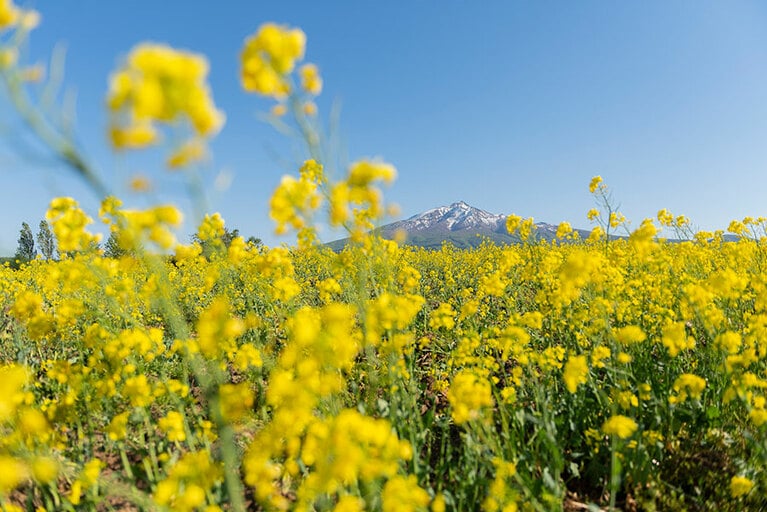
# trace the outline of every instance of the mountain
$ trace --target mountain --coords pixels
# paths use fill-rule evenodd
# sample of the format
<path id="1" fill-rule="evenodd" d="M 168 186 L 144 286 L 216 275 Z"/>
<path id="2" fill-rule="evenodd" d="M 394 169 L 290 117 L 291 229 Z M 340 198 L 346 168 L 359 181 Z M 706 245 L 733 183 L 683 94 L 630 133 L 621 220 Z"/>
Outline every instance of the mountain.
<path id="1" fill-rule="evenodd" d="M 398 231 L 404 231 L 407 235 L 406 244 L 429 248 L 439 248 L 443 242 L 450 242 L 457 247 L 463 248 L 477 246 L 486 238 L 500 244 L 506 244 L 518 242 L 518 237 L 509 235 L 505 227 L 506 216 L 494 214 L 471 206 L 461 201 L 447 206 L 438 207 L 413 216 L 407 219 L 389 224 L 381 227 L 380 232 L 384 238 L 393 239 Z"/>
<path id="2" fill-rule="evenodd" d="M 379 233 L 386 239 L 394 239 L 397 232 L 404 231 L 407 235 L 406 244 L 429 248 L 439 248 L 446 241 L 459 248 L 477 247 L 486 239 L 500 245 L 519 243 L 519 236 L 509 235 L 506 229 L 506 215 L 495 214 L 473 207 L 462 201 L 447 206 L 442 206 L 378 228 Z M 547 240 L 554 239 L 558 226 L 540 222 L 536 224 L 536 236 Z M 335 250 L 340 250 L 349 240 L 344 238 L 327 244 Z M 588 237 L 589 231 L 578 230 L 582 237 Z"/>

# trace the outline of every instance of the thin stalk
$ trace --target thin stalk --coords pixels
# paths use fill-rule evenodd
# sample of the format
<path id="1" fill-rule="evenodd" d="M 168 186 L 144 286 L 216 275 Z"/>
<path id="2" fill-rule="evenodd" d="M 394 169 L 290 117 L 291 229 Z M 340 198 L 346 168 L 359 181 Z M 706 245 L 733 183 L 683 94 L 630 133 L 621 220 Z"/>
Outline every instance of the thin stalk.
<path id="1" fill-rule="evenodd" d="M 615 510 L 615 506 L 618 488 L 621 479 L 619 462 L 617 456 L 617 443 L 616 436 L 613 434 L 611 441 L 611 461 L 610 484 L 610 499 L 609 510 Z"/>
<path id="2" fill-rule="evenodd" d="M 120 442 L 119 449 L 120 455 L 126 476 L 128 479 L 133 480 L 134 477 L 131 466 L 127 457 L 127 455 L 123 444 Z"/>
<path id="3" fill-rule="evenodd" d="M 154 474 L 159 476 L 160 472 L 159 467 L 159 463 L 154 443 L 153 435 L 152 434 L 153 430 L 152 426 L 150 422 L 150 417 L 148 413 L 144 410 L 144 425 L 146 430 L 147 442 L 151 462 Z"/>
<path id="4" fill-rule="evenodd" d="M 100 198 L 110 195 L 108 189 L 96 172 L 79 153 L 75 145 L 57 130 L 53 128 L 40 111 L 31 101 L 23 86 L 23 82 L 16 74 L 5 72 L 0 74 L 9 94 L 9 98 L 24 122 L 39 139 L 44 144 L 52 150 L 58 158 L 68 165 L 90 185 L 96 195 Z"/>

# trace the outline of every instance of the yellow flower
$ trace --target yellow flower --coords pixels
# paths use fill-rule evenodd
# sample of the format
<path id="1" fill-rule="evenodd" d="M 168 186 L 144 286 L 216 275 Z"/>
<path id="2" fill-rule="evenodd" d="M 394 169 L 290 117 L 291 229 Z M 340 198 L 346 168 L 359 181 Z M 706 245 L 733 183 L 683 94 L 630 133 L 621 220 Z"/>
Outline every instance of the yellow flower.
<path id="1" fill-rule="evenodd" d="M 674 222 L 674 218 L 673 214 L 666 209 L 658 210 L 657 217 L 658 221 L 662 226 L 666 226 L 668 227 L 672 226 Z"/>
<path id="2" fill-rule="evenodd" d="M 623 390 L 616 393 L 615 398 L 616 403 L 624 410 L 628 410 L 632 407 L 638 407 L 638 400 L 636 396 L 632 392 L 627 390 Z"/>
<path id="3" fill-rule="evenodd" d="M 308 101 L 303 104 L 302 109 L 305 115 L 310 116 L 315 116 L 317 113 L 317 104 L 312 101 Z"/>
<path id="4" fill-rule="evenodd" d="M 185 512 L 192 512 L 205 504 L 206 498 L 206 493 L 212 490 L 213 486 L 223 479 L 223 470 L 220 464 L 213 462 L 208 451 L 188 452 L 168 470 L 166 478 L 158 483 L 152 499 L 158 504 L 165 505 L 170 509 Z"/>
<path id="5" fill-rule="evenodd" d="M 137 376 L 131 377 L 125 380 L 123 391 L 124 396 L 129 399 L 132 406 L 141 407 L 151 404 L 152 400 L 151 386 L 148 382 L 146 375 L 142 374 Z"/>
<path id="6" fill-rule="evenodd" d="M 26 468 L 22 462 L 10 456 L 0 454 L 0 494 L 5 494 L 12 490 L 23 482 L 27 477 L 28 473 Z"/>
<path id="7" fill-rule="evenodd" d="M 170 411 L 167 415 L 159 420 L 158 423 L 159 428 L 166 434 L 168 440 L 172 442 L 182 442 L 186 440 L 186 434 L 184 420 L 184 416 L 176 411 Z"/>
<path id="8" fill-rule="evenodd" d="M 683 402 L 688 398 L 695 400 L 699 400 L 703 391 L 706 386 L 706 380 L 696 375 L 686 373 L 679 376 L 675 381 L 671 389 L 677 393 L 669 398 L 670 403 L 676 403 Z"/>
<path id="9" fill-rule="evenodd" d="M 644 219 L 639 228 L 631 233 L 629 239 L 630 243 L 636 248 L 640 250 L 646 250 L 647 247 L 651 247 L 654 239 L 658 231 L 650 218 Z"/>
<path id="10" fill-rule="evenodd" d="M 447 394 L 448 400 L 453 409 L 452 416 L 456 424 L 461 424 L 479 417 L 482 409 L 486 407 L 492 406 L 493 402 L 490 384 L 487 380 L 480 377 L 470 370 L 462 370 L 455 375 Z"/>
<path id="11" fill-rule="evenodd" d="M 618 212 L 611 212 L 609 216 L 609 223 L 610 227 L 615 228 L 626 222 L 626 217 L 622 213 Z"/>
<path id="12" fill-rule="evenodd" d="M 444 328 L 448 330 L 453 329 L 455 325 L 455 317 L 456 313 L 452 306 L 448 303 L 442 303 L 438 308 L 431 312 L 430 316 L 429 325 L 432 329 Z"/>
<path id="13" fill-rule="evenodd" d="M 571 393 L 575 393 L 579 385 L 587 382 L 588 373 L 589 371 L 586 356 L 574 356 L 569 358 L 565 366 L 563 376 L 567 390 Z"/>
<path id="14" fill-rule="evenodd" d="M 732 331 L 727 331 L 716 337 L 715 344 L 721 348 L 729 354 L 736 354 L 740 349 L 742 342 L 740 334 Z"/>
<path id="15" fill-rule="evenodd" d="M 524 240 L 528 240 L 535 228 L 534 221 L 533 217 L 529 217 L 523 221 L 520 225 L 519 230 L 519 235 L 520 239 Z"/>
<path id="16" fill-rule="evenodd" d="M 613 333 L 616 340 L 623 345 L 628 345 L 643 342 L 647 337 L 640 327 L 633 325 L 626 326 L 616 329 Z"/>
<path id="17" fill-rule="evenodd" d="M 284 116 L 287 112 L 287 108 L 285 104 L 283 103 L 278 103 L 273 106 L 271 110 L 271 114 L 276 117 L 280 117 Z"/>
<path id="18" fill-rule="evenodd" d="M 283 176 L 280 184 L 271 196 L 269 216 L 277 223 L 276 233 L 281 234 L 287 231 L 288 226 L 298 230 L 310 224 L 313 214 L 321 205 L 322 197 L 317 183 L 309 174 L 303 173 L 299 179 L 289 175 Z"/>
<path id="19" fill-rule="evenodd" d="M 84 465 L 78 480 L 86 487 L 94 486 L 97 482 L 101 472 L 102 463 L 100 459 L 94 458 L 89 461 Z"/>
<path id="20" fill-rule="evenodd" d="M 730 483 L 730 490 L 732 498 L 737 498 L 748 494 L 754 486 L 754 482 L 747 477 L 739 476 L 732 476 Z"/>
<path id="21" fill-rule="evenodd" d="M 763 408 L 753 408 L 749 413 L 749 417 L 754 424 L 758 427 L 762 425 L 767 422 L 767 411 Z"/>
<path id="22" fill-rule="evenodd" d="M 219 357 L 226 352 L 233 352 L 235 348 L 235 340 L 244 333 L 245 326 L 242 320 L 232 315 L 230 305 L 226 297 L 217 297 L 211 303 L 200 315 L 197 324 L 197 343 L 202 354 L 211 359 Z"/>
<path id="23" fill-rule="evenodd" d="M 433 499 L 430 507 L 432 512 L 445 512 L 446 508 L 445 498 L 443 493 L 438 493 Z"/>
<path id="24" fill-rule="evenodd" d="M 365 506 L 365 502 L 360 498 L 355 496 L 347 495 L 341 497 L 338 501 L 336 505 L 333 509 L 333 512 L 360 512 L 364 511 Z"/>
<path id="25" fill-rule="evenodd" d="M 606 238 L 606 234 L 604 230 L 601 226 L 595 226 L 592 230 L 587 240 L 589 242 L 597 242 Z"/>
<path id="26" fill-rule="evenodd" d="M 569 235 L 573 232 L 573 228 L 569 222 L 561 222 L 558 227 L 556 233 L 556 238 L 563 239 Z"/>
<path id="27" fill-rule="evenodd" d="M 675 357 L 683 350 L 695 348 L 695 340 L 693 337 L 686 335 L 686 326 L 684 322 L 676 322 L 663 327 L 661 343 L 666 346 L 671 357 Z"/>
<path id="28" fill-rule="evenodd" d="M 261 367 L 263 364 L 261 354 L 258 348 L 252 344 L 247 343 L 240 346 L 237 351 L 234 358 L 234 363 L 237 368 L 242 371 L 245 371 L 250 368 L 257 367 Z"/>
<path id="29" fill-rule="evenodd" d="M 594 368 L 604 368 L 605 366 L 604 360 L 609 359 L 612 353 L 610 348 L 605 346 L 600 345 L 594 348 L 592 352 L 591 359 L 591 363 Z"/>
<path id="30" fill-rule="evenodd" d="M 376 162 L 365 160 L 361 160 L 351 164 L 347 181 L 352 188 L 362 188 L 367 187 L 370 183 L 380 180 L 387 184 L 391 183 L 396 179 L 397 173 L 396 168 L 389 164 L 382 162 Z"/>
<path id="31" fill-rule="evenodd" d="M 59 465 L 55 460 L 49 457 L 35 457 L 31 464 L 32 475 L 36 481 L 42 484 L 47 484 L 53 482 L 57 477 L 59 470 Z"/>
<path id="32" fill-rule="evenodd" d="M 162 45 L 143 43 L 132 49 L 125 64 L 111 76 L 107 103 L 113 115 L 110 125 L 110 133 L 113 146 L 118 149 L 145 147 L 158 141 L 156 123 L 174 124 L 180 121 L 188 121 L 195 135 L 170 157 L 168 163 L 172 167 L 179 167 L 201 158 L 204 154 L 202 138 L 212 136 L 219 131 L 224 122 L 224 114 L 215 108 L 207 82 L 208 64 L 203 56 Z"/>
<path id="33" fill-rule="evenodd" d="M 107 433 L 109 438 L 114 441 L 118 441 L 124 439 L 127 434 L 127 427 L 130 414 L 129 412 L 124 412 L 113 417 L 107 429 Z"/>
<path id="34" fill-rule="evenodd" d="M 142 148 L 155 143 L 158 139 L 158 133 L 154 126 L 148 120 L 138 120 L 130 126 L 118 127 L 110 127 L 110 141 L 115 148 L 134 149 Z"/>
<path id="35" fill-rule="evenodd" d="M 519 498 L 516 489 L 509 485 L 516 473 L 516 465 L 512 462 L 505 461 L 501 458 L 495 457 L 492 461 L 495 468 L 495 476 L 488 488 L 486 499 L 482 503 L 482 510 L 490 512 L 515 512 L 518 507 L 517 502 Z"/>
<path id="36" fill-rule="evenodd" d="M 318 67 L 314 64 L 304 64 L 299 70 L 299 74 L 301 78 L 301 84 L 303 89 L 314 96 L 319 95 L 322 89 L 322 78 L 320 77 Z"/>
<path id="37" fill-rule="evenodd" d="M 632 436 L 638 427 L 637 423 L 630 418 L 622 415 L 614 415 L 602 424 L 602 433 L 609 435 L 615 435 L 621 439 L 626 439 Z"/>
<path id="38" fill-rule="evenodd" d="M 247 91 L 280 99 L 285 97 L 290 91 L 290 86 L 285 76 L 293 71 L 296 62 L 303 59 L 305 46 L 305 34 L 299 29 L 293 29 L 272 23 L 268 23 L 261 26 L 256 34 L 247 39 L 241 57 L 242 70 L 241 75 L 243 88 Z"/>
<path id="39" fill-rule="evenodd" d="M 386 481 L 381 495 L 383 512 L 413 512 L 427 506 L 430 500 L 428 493 L 418 486 L 415 475 L 402 476 L 398 475 Z"/>
<path id="40" fill-rule="evenodd" d="M 746 226 L 741 222 L 736 220 L 732 220 L 728 226 L 727 231 L 738 235 L 743 236 L 746 234 L 747 230 Z"/>
<path id="41" fill-rule="evenodd" d="M 518 215 L 512 214 L 507 217 L 506 222 L 506 229 L 509 234 L 514 234 L 520 226 L 522 221 L 522 217 Z"/>
<path id="42" fill-rule="evenodd" d="M 24 367 L 16 365 L 11 365 L 7 366 L 0 366 L 0 419 L 12 418 L 18 406 L 24 400 L 24 387 L 27 383 L 29 378 L 29 373 Z"/>
<path id="43" fill-rule="evenodd" d="M 18 59 L 18 50 L 15 48 L 2 48 L 0 51 L 0 69 L 6 69 L 11 67 L 15 65 Z"/>
<path id="44" fill-rule="evenodd" d="M 195 162 L 201 161 L 205 157 L 206 151 L 204 142 L 198 138 L 193 138 L 183 144 L 170 156 L 166 162 L 166 165 L 171 169 L 175 169 L 185 167 Z"/>
<path id="45" fill-rule="evenodd" d="M 17 428 L 19 432 L 26 434 L 31 437 L 42 438 L 48 432 L 50 428 L 44 414 L 39 410 L 32 408 L 26 408 L 20 413 Z"/>
<path id="46" fill-rule="evenodd" d="M 61 197 L 52 199 L 45 218 L 52 223 L 54 234 L 58 244 L 59 253 L 64 253 L 76 251 L 83 251 L 93 247 L 102 239 L 100 234 L 92 235 L 85 228 L 94 221 L 79 207 L 78 202 L 69 197 Z"/>
<path id="47" fill-rule="evenodd" d="M 198 229 L 198 236 L 201 241 L 214 240 L 219 238 L 225 234 L 225 224 L 223 219 L 219 213 L 206 214 Z"/>
<path id="48" fill-rule="evenodd" d="M 602 182 L 602 177 L 598 175 L 592 178 L 589 185 L 589 189 L 590 193 L 595 193 L 595 192 Z"/>
<path id="49" fill-rule="evenodd" d="M 0 0 L 0 30 L 3 30 L 13 26 L 18 22 L 21 12 L 15 4 L 10 0 Z"/>

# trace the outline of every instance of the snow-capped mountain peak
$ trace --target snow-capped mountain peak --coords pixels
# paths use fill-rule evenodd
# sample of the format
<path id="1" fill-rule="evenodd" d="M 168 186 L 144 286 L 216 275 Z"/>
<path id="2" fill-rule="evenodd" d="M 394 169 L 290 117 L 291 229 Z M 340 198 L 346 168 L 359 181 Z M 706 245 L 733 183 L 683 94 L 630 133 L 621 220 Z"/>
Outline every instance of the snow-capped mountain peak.
<path id="1" fill-rule="evenodd" d="M 403 230 L 406 234 L 406 244 L 428 248 L 437 249 L 447 242 L 459 248 L 476 247 L 486 240 L 498 244 L 512 244 L 520 242 L 519 234 L 509 234 L 506 228 L 507 215 L 495 214 L 473 207 L 462 200 L 446 206 L 437 207 L 403 220 L 380 227 L 377 232 L 385 239 L 399 239 Z M 539 222 L 533 226 L 534 237 L 538 239 L 551 240 L 556 237 L 557 225 Z M 342 248 L 347 239 L 330 243 L 336 248 Z M 582 239 L 588 237 L 591 232 L 583 230 L 577 230 Z"/>
<path id="2" fill-rule="evenodd" d="M 470 229 L 488 230 L 493 231 L 505 222 L 505 216 L 493 214 L 471 206 L 463 201 L 459 201 L 448 206 L 443 206 L 435 208 L 396 223 L 398 229 L 403 229 L 409 232 L 431 229 L 439 229 L 447 231 L 456 231 Z"/>

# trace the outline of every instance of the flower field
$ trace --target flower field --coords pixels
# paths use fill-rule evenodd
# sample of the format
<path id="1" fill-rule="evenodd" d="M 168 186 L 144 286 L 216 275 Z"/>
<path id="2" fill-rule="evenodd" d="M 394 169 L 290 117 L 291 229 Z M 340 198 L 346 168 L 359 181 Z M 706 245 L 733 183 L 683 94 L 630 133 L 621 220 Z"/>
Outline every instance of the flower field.
<path id="1" fill-rule="evenodd" d="M 85 252 L 54 262 L 34 261 L 19 270 L 4 269 L 0 280 L 5 314 L 2 335 L 2 491 L 6 503 L 56 509 L 120 506 L 182 510 L 233 508 L 358 510 L 362 509 L 553 510 L 575 501 L 644 508 L 759 509 L 765 477 L 765 341 L 767 334 L 763 245 L 750 240 L 672 243 L 627 240 L 430 251 L 398 247 L 394 243 L 367 237 L 362 244 L 337 254 L 321 248 L 261 249 L 236 243 L 205 258 L 192 246 L 176 256 L 111 259 Z"/>
<path id="2" fill-rule="evenodd" d="M 135 211 L 106 193 L 98 215 L 125 254 L 118 258 L 104 257 L 89 216 L 72 197 L 53 199 L 48 214 L 61 258 L 33 260 L 17 269 L 0 267 L 0 509 L 5 510 L 321 510 L 346 511 L 369 510 L 765 510 L 767 483 L 767 220 L 746 218 L 727 227 L 739 240 L 726 242 L 722 233 L 693 233 L 686 218 L 662 211 L 633 230 L 614 207 L 607 186 L 596 176 L 588 186 L 598 206 L 587 214 L 596 227 L 583 241 L 563 222 L 553 243 L 535 240 L 532 220 L 510 215 L 506 226 L 521 239 L 517 246 L 429 251 L 401 245 L 369 234 L 389 210 L 380 187 L 396 178 L 393 165 L 360 159 L 333 180 L 326 171 L 314 100 L 323 87 L 317 66 L 302 62 L 305 36 L 301 30 L 266 24 L 247 41 L 242 52 L 242 88 L 272 99 L 272 116 L 293 123 L 305 141 L 308 157 L 294 176 L 286 176 L 274 193 L 270 209 L 278 232 L 297 234 L 295 246 L 269 248 L 235 237 L 225 244 L 225 222 L 217 213 L 204 216 L 193 244 L 178 243 L 175 233 L 183 214 L 170 204 Z M 158 143 L 160 134 L 184 122 L 186 135 L 169 151 L 166 166 L 189 173 L 224 120 L 206 85 L 207 64 L 203 57 L 156 45 L 138 45 L 113 76 L 107 102 L 113 117 L 110 135 L 115 148 L 128 150 Z M 38 112 L 19 95 L 29 77 L 11 49 L 3 47 L 0 59 L 4 83 L 20 112 Z M 37 24 L 37 14 L 0 1 L 0 24 L 22 37 Z M 106 188 L 70 147 L 46 131 L 39 135 L 98 191 Z M 346 230 L 352 242 L 338 254 L 318 243 L 315 227 L 321 222 Z M 668 242 L 658 236 L 664 227 L 682 241 Z"/>

